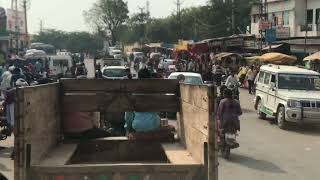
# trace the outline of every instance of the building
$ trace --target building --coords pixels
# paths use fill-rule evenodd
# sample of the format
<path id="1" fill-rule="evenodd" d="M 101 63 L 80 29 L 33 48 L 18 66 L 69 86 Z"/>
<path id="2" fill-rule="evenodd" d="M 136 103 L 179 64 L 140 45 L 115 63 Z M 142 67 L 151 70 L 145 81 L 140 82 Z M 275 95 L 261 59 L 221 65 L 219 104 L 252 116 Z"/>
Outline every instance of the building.
<path id="1" fill-rule="evenodd" d="M 260 37 L 260 30 L 263 29 L 273 28 L 276 29 L 277 38 L 281 39 L 293 37 L 305 37 L 307 29 L 307 36 L 310 37 L 320 36 L 320 0 L 261 0 L 262 3 L 257 4 L 252 7 L 251 14 L 251 34 L 254 34 Z M 306 24 L 306 19 L 307 21 L 307 27 Z"/>

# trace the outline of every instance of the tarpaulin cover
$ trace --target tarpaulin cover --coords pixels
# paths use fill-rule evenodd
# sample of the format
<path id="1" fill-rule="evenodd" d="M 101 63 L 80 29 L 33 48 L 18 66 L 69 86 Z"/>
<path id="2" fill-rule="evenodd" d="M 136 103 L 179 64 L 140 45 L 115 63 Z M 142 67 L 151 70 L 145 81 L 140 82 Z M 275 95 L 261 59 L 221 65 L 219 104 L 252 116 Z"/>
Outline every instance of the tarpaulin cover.
<path id="1" fill-rule="evenodd" d="M 281 53 L 267 53 L 261 56 L 261 61 L 263 62 L 267 62 L 275 64 L 290 64 L 295 62 L 296 60 L 297 62 L 297 58 L 293 56 L 286 55 Z"/>

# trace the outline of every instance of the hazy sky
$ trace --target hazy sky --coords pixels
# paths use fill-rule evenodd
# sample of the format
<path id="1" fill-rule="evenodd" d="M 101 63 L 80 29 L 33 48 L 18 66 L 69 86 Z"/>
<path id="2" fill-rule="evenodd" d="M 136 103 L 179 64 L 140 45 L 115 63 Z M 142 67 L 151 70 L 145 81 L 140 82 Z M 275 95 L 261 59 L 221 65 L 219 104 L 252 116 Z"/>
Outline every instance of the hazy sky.
<path id="1" fill-rule="evenodd" d="M 28 11 L 28 21 L 29 32 L 34 33 L 39 32 L 40 26 L 40 20 L 43 20 L 44 28 L 56 28 L 61 30 L 72 31 L 86 31 L 90 28 L 85 24 L 83 16 L 83 11 L 91 8 L 92 3 L 98 0 L 29 0 L 31 6 Z M 174 0 L 150 0 L 150 9 L 152 17 L 165 17 L 171 14 L 175 11 L 175 7 Z M 138 11 L 138 7 L 144 7 L 146 4 L 146 0 L 126 0 L 128 3 L 129 10 L 131 14 Z M 183 2 L 182 8 L 193 6 L 204 5 L 208 0 L 182 0 Z M 0 0 L 0 6 L 7 8 L 11 7 L 11 0 Z"/>

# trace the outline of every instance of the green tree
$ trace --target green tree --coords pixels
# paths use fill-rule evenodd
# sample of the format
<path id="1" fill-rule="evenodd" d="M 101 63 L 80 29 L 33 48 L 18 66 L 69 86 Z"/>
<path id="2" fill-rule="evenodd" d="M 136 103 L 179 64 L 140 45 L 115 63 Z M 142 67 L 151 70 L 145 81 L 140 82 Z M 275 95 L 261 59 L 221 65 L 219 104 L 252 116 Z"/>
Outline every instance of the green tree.
<path id="1" fill-rule="evenodd" d="M 91 34 L 87 32 L 68 32 L 51 29 L 48 29 L 35 36 L 34 37 L 33 42 L 40 42 L 54 45 L 57 49 L 65 49 L 71 52 L 75 53 L 80 52 L 84 52 L 92 54 L 95 54 L 98 50 L 102 49 L 103 42 L 102 38 L 95 34 Z"/>
<path id="2" fill-rule="evenodd" d="M 111 38 L 112 44 L 115 44 L 117 40 L 116 37 L 116 32 L 119 27 L 129 18 L 128 14 L 129 12 L 128 8 L 127 3 L 122 0 L 98 0 L 89 11 L 85 11 L 84 14 L 86 21 L 91 25 L 95 25 L 95 28 L 101 36 L 108 37 L 109 35 L 108 31 L 109 32 L 111 33 Z"/>

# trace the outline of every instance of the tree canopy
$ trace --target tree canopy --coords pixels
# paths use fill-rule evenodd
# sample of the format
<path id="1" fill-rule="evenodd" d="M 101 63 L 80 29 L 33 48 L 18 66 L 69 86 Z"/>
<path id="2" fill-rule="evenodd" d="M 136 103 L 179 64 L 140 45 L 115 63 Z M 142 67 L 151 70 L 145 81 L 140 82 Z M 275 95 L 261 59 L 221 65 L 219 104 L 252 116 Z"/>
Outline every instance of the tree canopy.
<path id="1" fill-rule="evenodd" d="M 115 44 L 117 40 L 116 37 L 116 30 L 129 18 L 128 14 L 129 12 L 127 3 L 122 0 L 98 0 L 89 11 L 84 11 L 84 15 L 86 19 L 89 24 L 93 24 L 101 36 L 107 37 L 111 36 L 112 45 L 113 44 Z"/>
<path id="2" fill-rule="evenodd" d="M 33 42 L 40 42 L 54 45 L 57 49 L 66 49 L 71 52 L 76 53 L 80 52 L 84 52 L 92 54 L 95 54 L 98 50 L 102 49 L 103 43 L 103 42 L 102 38 L 95 34 L 91 34 L 87 32 L 67 32 L 58 30 L 50 29 L 49 29 L 42 32 L 41 32 L 33 38 Z"/>

